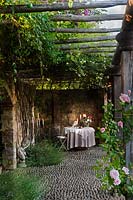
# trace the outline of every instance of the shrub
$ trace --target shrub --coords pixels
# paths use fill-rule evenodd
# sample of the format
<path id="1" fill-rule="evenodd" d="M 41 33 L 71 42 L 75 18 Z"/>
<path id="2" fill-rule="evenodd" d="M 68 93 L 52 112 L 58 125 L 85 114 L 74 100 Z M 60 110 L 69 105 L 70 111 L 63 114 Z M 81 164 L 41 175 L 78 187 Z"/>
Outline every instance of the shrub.
<path id="1" fill-rule="evenodd" d="M 36 177 L 21 173 L 18 173 L 18 170 L 14 170 L 16 171 L 9 172 L 5 172 L 0 175 L 0 199 L 3 200 L 34 200 L 38 199 L 42 192 L 42 190 L 41 181 Z"/>
<path id="2" fill-rule="evenodd" d="M 59 149 L 53 144 L 49 141 L 43 141 L 39 143 L 38 143 L 33 146 L 30 147 L 27 152 L 28 156 L 26 160 L 27 167 L 28 166 L 45 166 L 58 164 L 62 161 L 64 156 L 63 152 L 59 151 Z"/>

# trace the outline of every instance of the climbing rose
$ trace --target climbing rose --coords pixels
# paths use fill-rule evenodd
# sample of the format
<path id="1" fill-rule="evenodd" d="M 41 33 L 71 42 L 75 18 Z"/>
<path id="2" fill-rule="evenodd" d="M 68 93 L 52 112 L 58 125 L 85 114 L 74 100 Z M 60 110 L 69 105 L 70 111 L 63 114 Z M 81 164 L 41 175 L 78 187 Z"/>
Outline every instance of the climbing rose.
<path id="1" fill-rule="evenodd" d="M 90 11 L 87 9 L 84 10 L 84 15 L 86 16 L 90 14 Z"/>
<path id="2" fill-rule="evenodd" d="M 118 126 L 122 128 L 123 128 L 123 122 L 122 121 L 118 121 Z"/>
<path id="3" fill-rule="evenodd" d="M 119 98 L 123 103 L 128 102 L 126 103 L 130 103 L 130 97 L 128 95 L 121 93 L 121 96 Z"/>
<path id="4" fill-rule="evenodd" d="M 115 179 L 114 180 L 114 185 L 119 185 L 121 182 L 122 181 L 118 178 L 117 178 Z"/>
<path id="5" fill-rule="evenodd" d="M 127 167 L 123 167 L 122 169 L 125 173 L 127 176 L 129 173 L 129 169 Z"/>
<path id="6" fill-rule="evenodd" d="M 119 177 L 119 173 L 118 170 L 112 169 L 110 172 L 110 174 L 111 178 L 116 179 L 120 178 Z"/>
<path id="7" fill-rule="evenodd" d="M 105 132 L 105 128 L 103 126 L 100 130 L 102 133 Z"/>

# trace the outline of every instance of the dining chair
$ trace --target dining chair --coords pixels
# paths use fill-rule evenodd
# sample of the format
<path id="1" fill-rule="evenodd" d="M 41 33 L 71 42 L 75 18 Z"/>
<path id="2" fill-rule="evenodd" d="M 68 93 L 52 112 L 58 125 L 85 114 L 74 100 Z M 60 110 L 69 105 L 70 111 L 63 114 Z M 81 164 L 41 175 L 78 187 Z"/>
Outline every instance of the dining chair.
<path id="1" fill-rule="evenodd" d="M 67 148 L 66 145 L 67 137 L 62 135 L 57 135 L 57 139 L 58 139 L 60 144 L 59 151 L 61 150 L 65 150 L 66 152 Z"/>

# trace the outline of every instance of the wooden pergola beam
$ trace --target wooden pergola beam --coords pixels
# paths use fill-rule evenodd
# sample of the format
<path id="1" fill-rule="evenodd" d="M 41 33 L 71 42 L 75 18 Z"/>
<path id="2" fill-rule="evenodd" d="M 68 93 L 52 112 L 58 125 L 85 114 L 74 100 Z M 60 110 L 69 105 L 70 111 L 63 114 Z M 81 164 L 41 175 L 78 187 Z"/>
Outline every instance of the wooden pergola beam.
<path id="1" fill-rule="evenodd" d="M 93 42 L 104 41 L 111 40 L 115 40 L 115 35 L 111 35 L 113 36 L 104 36 L 94 37 L 90 38 L 92 37 L 88 38 L 75 38 L 64 40 L 54 41 L 55 44 L 63 44 L 74 43 L 78 43 Z"/>
<path id="2" fill-rule="evenodd" d="M 107 57 L 108 56 L 109 57 L 113 57 L 114 55 L 114 53 L 109 53 L 104 55 Z"/>
<path id="3" fill-rule="evenodd" d="M 65 33 L 105 33 L 116 32 L 120 32 L 120 28 L 107 28 L 109 29 L 103 28 L 90 29 L 88 28 L 54 28 L 56 29 L 51 29 L 50 32 Z"/>
<path id="4" fill-rule="evenodd" d="M 73 52 L 78 53 L 76 52 L 80 51 L 80 53 L 90 53 L 88 54 L 92 53 L 96 53 L 94 54 L 101 53 L 115 53 L 116 48 L 115 50 L 115 48 L 104 49 L 100 48 L 102 49 L 95 49 L 91 48 L 93 49 L 85 49 L 81 51 L 82 50 L 76 50 L 74 51 L 73 49 L 72 53 Z M 70 51 L 71 53 L 71 51 L 72 50 L 68 50 L 64 51 L 69 53 Z"/>
<path id="5" fill-rule="evenodd" d="M 71 15 L 66 14 L 68 15 L 57 15 L 51 18 L 53 22 L 54 21 L 66 21 L 81 22 L 91 22 L 95 21 L 93 22 L 103 21 L 118 20 L 123 20 L 124 15 L 122 14 L 109 14 L 97 15 L 89 16 L 73 15 L 69 14 Z"/>
<path id="6" fill-rule="evenodd" d="M 58 48 L 61 50 L 67 50 L 82 49 L 96 48 L 103 47 L 107 48 L 110 47 L 116 47 L 117 45 L 117 43 L 113 43 L 115 42 L 111 43 L 99 43 L 95 44 L 97 43 L 90 45 L 86 44 L 73 46 L 69 45 L 63 45 Z"/>
<path id="7" fill-rule="evenodd" d="M 27 5 L 10 5 L 3 7 L 5 6 L 0 6 L 0 14 L 17 13 L 26 13 L 39 12 L 54 11 L 71 10 L 75 10 L 89 8 L 106 8 L 115 6 L 120 5 L 126 5 L 127 1 L 125 0 L 113 0 L 109 2 L 107 1 L 93 2 L 89 2 L 73 3 L 72 7 L 69 6 L 67 2 L 62 3 L 44 4 L 39 4 L 41 5 L 36 4 L 31 6 Z"/>

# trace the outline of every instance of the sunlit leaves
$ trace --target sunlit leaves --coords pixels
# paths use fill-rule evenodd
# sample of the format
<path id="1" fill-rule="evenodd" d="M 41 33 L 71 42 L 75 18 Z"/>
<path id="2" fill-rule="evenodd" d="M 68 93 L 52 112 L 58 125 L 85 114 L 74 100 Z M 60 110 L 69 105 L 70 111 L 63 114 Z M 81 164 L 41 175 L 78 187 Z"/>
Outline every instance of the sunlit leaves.
<path id="1" fill-rule="evenodd" d="M 68 6 L 71 8 L 73 5 L 73 0 L 69 0 L 68 2 Z"/>

